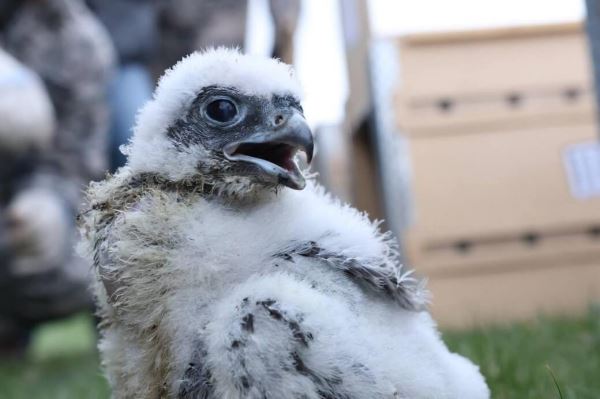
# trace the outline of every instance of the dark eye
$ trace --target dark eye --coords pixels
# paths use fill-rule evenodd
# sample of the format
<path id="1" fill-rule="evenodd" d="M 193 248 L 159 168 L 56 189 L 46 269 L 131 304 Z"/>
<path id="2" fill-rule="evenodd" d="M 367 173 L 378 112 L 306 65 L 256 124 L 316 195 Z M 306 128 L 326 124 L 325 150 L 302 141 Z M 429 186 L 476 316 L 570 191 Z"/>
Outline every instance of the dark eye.
<path id="1" fill-rule="evenodd" d="M 224 123 L 233 120 L 237 114 L 237 109 L 235 105 L 232 101 L 225 99 L 218 99 L 208 104 L 206 108 L 206 113 L 208 117 L 218 122 Z"/>

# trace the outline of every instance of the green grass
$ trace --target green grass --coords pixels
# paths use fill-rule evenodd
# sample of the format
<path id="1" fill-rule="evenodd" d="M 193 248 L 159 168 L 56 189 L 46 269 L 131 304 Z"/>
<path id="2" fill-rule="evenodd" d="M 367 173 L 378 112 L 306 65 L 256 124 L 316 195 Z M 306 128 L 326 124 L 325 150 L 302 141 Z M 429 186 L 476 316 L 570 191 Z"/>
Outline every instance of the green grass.
<path id="1" fill-rule="evenodd" d="M 585 317 L 576 319 L 556 318 L 540 318 L 534 322 L 463 332 L 444 333 L 444 338 L 450 348 L 470 358 L 479 365 L 491 389 L 495 399 L 555 399 L 595 399 L 600 398 L 600 307 L 592 307 Z"/>
<path id="2" fill-rule="evenodd" d="M 99 361 L 95 346 L 95 335 L 92 319 L 89 315 L 79 315 L 64 321 L 46 324 L 35 331 L 26 358 L 20 361 L 14 360 L 0 360 L 0 399 L 103 399 L 109 397 L 109 390 L 106 382 L 99 368 Z"/>
<path id="3" fill-rule="evenodd" d="M 561 318 L 543 318 L 527 323 L 462 332 L 446 332 L 443 337 L 451 349 L 470 358 L 480 365 L 496 399 L 575 399 L 600 398 L 600 306 L 591 309 L 585 317 L 575 319 Z M 86 315 L 80 315 L 65 321 L 48 324 L 37 330 L 25 360 L 18 361 L 0 360 L 0 399 L 82 399 L 109 398 L 109 390 L 100 372 L 94 342 L 95 338 L 91 318 Z"/>

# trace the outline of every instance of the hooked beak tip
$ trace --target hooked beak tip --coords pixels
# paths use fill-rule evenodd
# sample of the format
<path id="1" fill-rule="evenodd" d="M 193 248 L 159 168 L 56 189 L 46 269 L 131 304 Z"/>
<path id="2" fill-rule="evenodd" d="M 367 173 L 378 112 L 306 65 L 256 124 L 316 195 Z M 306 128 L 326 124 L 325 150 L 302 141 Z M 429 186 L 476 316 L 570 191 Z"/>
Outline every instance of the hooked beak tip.
<path id="1" fill-rule="evenodd" d="M 305 151 L 307 164 L 309 164 L 310 165 L 313 159 L 314 153 L 314 143 L 312 142 L 303 150 Z"/>

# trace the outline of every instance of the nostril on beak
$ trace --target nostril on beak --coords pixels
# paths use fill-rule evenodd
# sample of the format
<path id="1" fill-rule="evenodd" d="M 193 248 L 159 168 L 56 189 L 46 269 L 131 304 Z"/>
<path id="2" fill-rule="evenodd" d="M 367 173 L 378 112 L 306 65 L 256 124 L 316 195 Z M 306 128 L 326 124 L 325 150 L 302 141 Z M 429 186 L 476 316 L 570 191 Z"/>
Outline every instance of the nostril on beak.
<path id="1" fill-rule="evenodd" d="M 275 116 L 274 122 L 276 127 L 278 127 L 282 125 L 285 121 L 285 119 L 283 115 L 279 114 Z"/>

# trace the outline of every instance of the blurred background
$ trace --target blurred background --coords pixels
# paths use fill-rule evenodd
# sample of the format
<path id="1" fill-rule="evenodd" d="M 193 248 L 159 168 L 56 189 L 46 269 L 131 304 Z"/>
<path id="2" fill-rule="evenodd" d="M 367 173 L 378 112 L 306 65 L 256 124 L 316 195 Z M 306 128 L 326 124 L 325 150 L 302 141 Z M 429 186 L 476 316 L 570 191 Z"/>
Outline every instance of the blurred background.
<path id="1" fill-rule="evenodd" d="M 600 181 L 600 154 L 594 59 L 600 59 L 600 0 L 419 0 L 0 0 L 0 398 L 109 398 L 95 349 L 95 324 L 89 290 L 90 266 L 74 255 L 76 218 L 84 185 L 125 164 L 119 147 L 129 139 L 137 110 L 149 99 L 160 74 L 184 55 L 212 45 L 237 46 L 246 53 L 277 57 L 295 66 L 305 90 L 304 110 L 318 141 L 313 169 L 319 181 L 336 195 L 379 220 L 397 236 L 404 263 L 428 278 L 433 297 L 431 309 L 449 346 L 480 364 L 496 398 L 600 398 Z"/>

